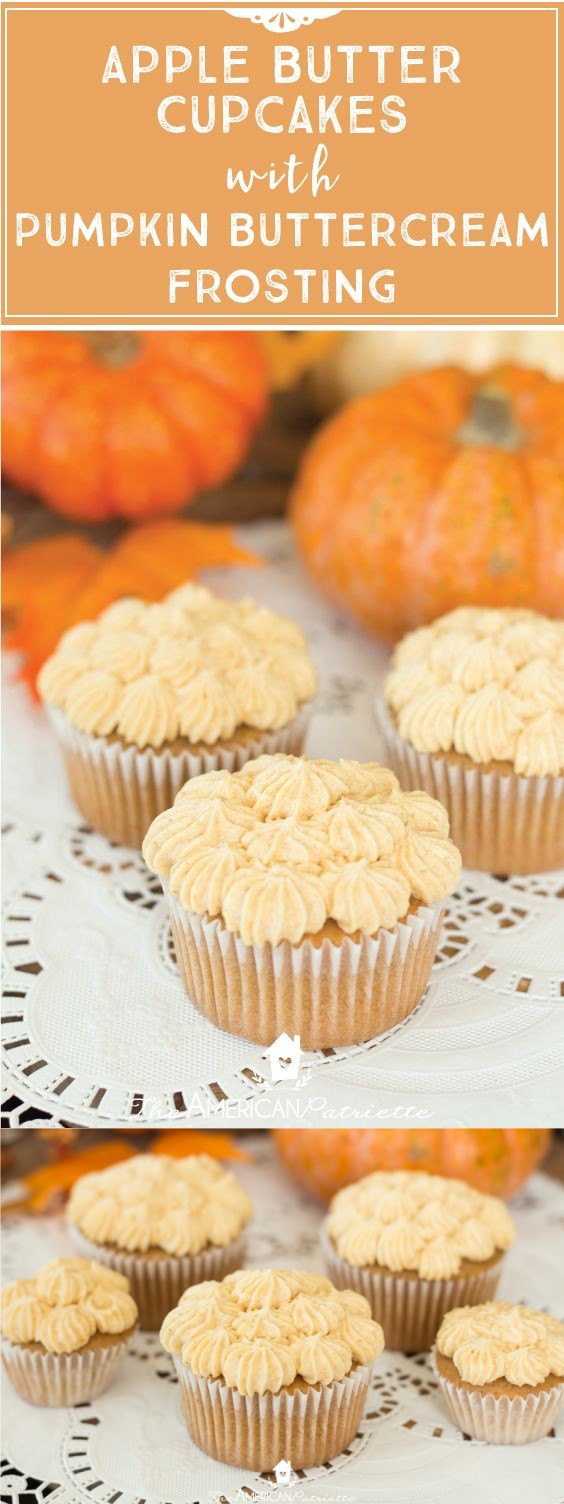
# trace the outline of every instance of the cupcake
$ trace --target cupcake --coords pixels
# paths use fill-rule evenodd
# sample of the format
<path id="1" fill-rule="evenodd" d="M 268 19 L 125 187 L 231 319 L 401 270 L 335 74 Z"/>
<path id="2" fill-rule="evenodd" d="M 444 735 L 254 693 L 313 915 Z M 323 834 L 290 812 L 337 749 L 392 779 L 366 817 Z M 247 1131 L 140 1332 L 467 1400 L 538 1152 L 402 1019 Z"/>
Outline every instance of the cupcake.
<path id="1" fill-rule="evenodd" d="M 464 607 L 451 612 L 429 625 L 407 635 L 396 648 L 384 689 L 385 704 L 378 701 L 376 711 L 388 758 L 405 788 L 422 788 L 442 801 L 449 814 L 452 837 L 460 849 L 465 866 L 500 874 L 523 874 L 557 868 L 564 863 L 564 624 L 526 610 Z"/>
<path id="2" fill-rule="evenodd" d="M 2 1363 L 18 1396 L 30 1403 L 48 1407 L 77 1405 L 94 1399 L 106 1389 L 123 1359 L 137 1324 L 137 1307 L 131 1296 L 127 1278 L 100 1263 L 78 1258 L 58 1258 L 43 1266 L 35 1277 L 16 1281 L 3 1287 L 1 1299 Z"/>
<path id="3" fill-rule="evenodd" d="M 90 825 L 116 842 L 139 847 L 153 818 L 170 804 L 186 780 L 209 770 L 236 769 L 264 751 L 300 751 L 306 728 L 305 703 L 315 694 L 316 678 L 301 630 L 291 621 L 246 599 L 235 603 L 214 596 L 202 587 L 187 583 L 157 604 L 126 598 L 105 609 L 97 619 L 70 628 L 39 674 L 38 687 L 62 746 L 73 798 Z"/>
<path id="4" fill-rule="evenodd" d="M 515 1239 L 515 1227 L 502 1200 L 481 1193 L 464 1182 L 420 1172 L 376 1172 L 341 1190 L 334 1198 L 320 1233 L 329 1275 L 339 1287 L 357 1290 L 368 1299 L 374 1318 L 384 1326 L 387 1347 L 409 1353 L 430 1350 L 444 1313 L 463 1302 L 469 1307 L 494 1295 L 499 1280 L 504 1252 Z"/>
<path id="5" fill-rule="evenodd" d="M 208 1281 L 187 1291 L 176 1308 L 166 1318 L 161 1331 L 161 1344 L 174 1356 L 184 1415 L 191 1438 L 203 1451 L 219 1461 L 260 1472 L 271 1471 L 282 1458 L 289 1458 L 295 1471 L 324 1464 L 349 1446 L 360 1425 L 374 1360 L 384 1347 L 384 1333 L 372 1319 L 366 1300 L 351 1291 L 338 1291 L 321 1275 L 297 1271 L 255 1268 L 233 1273 L 221 1282 Z"/>
<path id="6" fill-rule="evenodd" d="M 167 1312 L 175 1305 L 188 1286 L 210 1279 L 218 1279 L 243 1263 L 245 1251 L 245 1229 L 252 1216 L 252 1203 L 235 1176 L 207 1154 L 197 1154 L 181 1159 L 146 1153 L 76 1180 L 66 1207 L 71 1235 L 78 1251 L 101 1260 L 128 1280 L 139 1310 L 140 1325 L 147 1330 L 158 1330 Z"/>
<path id="7" fill-rule="evenodd" d="M 200 1011 L 223 1030 L 270 1046 L 281 1033 L 298 1034 L 305 1050 L 353 1044 L 380 1034 L 405 1018 L 423 996 L 437 946 L 445 896 L 455 888 L 460 871 L 460 855 L 448 837 L 448 820 L 443 807 L 423 793 L 402 794 L 394 774 L 374 763 L 316 761 L 279 754 L 252 760 L 239 773 L 217 772 L 193 780 L 180 791 L 172 808 L 155 819 L 142 847 L 149 868 L 160 875 L 169 906 L 178 964 L 188 995 Z"/>
<path id="8" fill-rule="evenodd" d="M 520 1305 L 491 1301 L 484 1304 L 449 1311 L 439 1328 L 433 1359 L 436 1374 L 453 1421 L 466 1435 L 497 1444 L 517 1444 L 531 1442 L 547 1435 L 552 1428 L 564 1394 L 564 1324 L 547 1314 Z"/>

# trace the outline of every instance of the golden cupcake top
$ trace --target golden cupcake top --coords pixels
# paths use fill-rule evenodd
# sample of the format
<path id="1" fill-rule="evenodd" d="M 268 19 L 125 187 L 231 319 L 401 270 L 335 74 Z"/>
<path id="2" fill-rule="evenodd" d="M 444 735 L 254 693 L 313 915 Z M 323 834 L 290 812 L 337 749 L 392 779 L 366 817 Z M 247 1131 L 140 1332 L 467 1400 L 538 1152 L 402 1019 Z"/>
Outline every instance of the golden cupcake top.
<path id="1" fill-rule="evenodd" d="M 235 1176 L 207 1154 L 192 1155 L 182 1159 L 161 1155 L 142 1154 L 98 1172 L 88 1174 L 75 1181 L 68 1203 L 67 1214 L 71 1224 L 94 1243 L 115 1246 L 129 1252 L 144 1252 L 153 1247 L 178 1256 L 196 1254 L 208 1246 L 222 1247 L 237 1238 L 252 1216 L 252 1203 Z"/>
<path id="2" fill-rule="evenodd" d="M 158 748 L 179 738 L 210 745 L 233 736 L 240 726 L 271 732 L 291 722 L 301 704 L 316 693 L 316 676 L 301 629 L 292 621 L 246 598 L 236 603 L 217 597 L 200 585 L 186 584 L 155 604 L 134 598 L 120 600 L 104 610 L 96 620 L 82 623 L 67 631 L 37 677 L 41 698 L 65 714 L 74 727 L 86 733 L 103 736 L 115 734 L 130 745 Z"/>
<path id="3" fill-rule="evenodd" d="M 492 1301 L 484 1304 L 453 1309 L 444 1317 L 436 1338 L 438 1352 L 451 1359 L 462 1380 L 478 1386 L 504 1379 L 513 1386 L 539 1385 L 550 1375 L 564 1378 L 564 1324 L 543 1312 L 505 1302 Z"/>
<path id="4" fill-rule="evenodd" d="M 219 1378 L 243 1395 L 275 1393 L 300 1377 L 310 1384 L 328 1384 L 342 1380 L 355 1364 L 371 1363 L 384 1347 L 383 1329 L 372 1318 L 366 1298 L 351 1291 L 339 1291 L 323 1276 L 302 1271 L 252 1268 L 231 1273 L 222 1282 L 208 1281 L 188 1289 L 175 1309 L 166 1316 L 160 1334 L 162 1345 L 200 1377 Z"/>
<path id="5" fill-rule="evenodd" d="M 399 734 L 421 752 L 462 754 L 479 764 L 511 762 L 517 774 L 528 776 L 560 775 L 564 770 L 564 621 L 555 621 L 529 610 L 462 607 L 407 635 L 396 647 L 383 693 L 396 716 Z"/>
<path id="6" fill-rule="evenodd" d="M 325 1226 L 338 1255 L 354 1266 L 383 1266 L 395 1272 L 414 1271 L 423 1279 L 446 1279 L 458 1275 L 465 1260 L 479 1263 L 510 1246 L 515 1237 L 515 1227 L 504 1203 L 496 1197 L 483 1194 L 462 1181 L 420 1172 L 398 1171 L 394 1172 L 376 1172 L 341 1190 L 332 1200 Z"/>
<path id="7" fill-rule="evenodd" d="M 9 1283 L 1 1291 L 1 1329 L 4 1336 L 15 1344 L 40 1343 L 47 1351 L 57 1354 L 70 1354 L 85 1346 L 96 1333 L 117 1335 L 135 1326 L 138 1314 L 137 1307 L 129 1292 L 129 1282 L 124 1276 L 99 1263 L 79 1258 L 58 1258 L 44 1265 L 35 1277 Z"/>
<path id="8" fill-rule="evenodd" d="M 330 918 L 346 933 L 361 931 L 372 934 L 382 926 L 391 927 L 407 913 L 412 897 L 426 905 L 441 901 L 456 887 L 461 868 L 460 854 L 448 837 L 448 817 L 442 805 L 423 792 L 403 793 L 393 773 L 376 763 L 305 759 L 280 754 L 249 761 L 239 773 L 214 772 L 191 779 L 178 794 L 173 806 L 154 820 L 143 843 L 143 853 L 148 866 L 163 877 L 184 908 L 199 915 L 221 916 L 226 926 L 249 944 L 299 942 L 305 935 L 318 933 Z"/>

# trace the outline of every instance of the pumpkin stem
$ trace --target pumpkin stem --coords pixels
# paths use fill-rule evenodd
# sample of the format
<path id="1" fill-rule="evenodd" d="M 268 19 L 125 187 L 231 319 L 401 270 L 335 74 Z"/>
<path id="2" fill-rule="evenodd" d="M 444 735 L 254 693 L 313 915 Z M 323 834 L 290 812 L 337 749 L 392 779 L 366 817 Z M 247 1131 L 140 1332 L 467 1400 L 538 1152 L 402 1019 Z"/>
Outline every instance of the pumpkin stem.
<path id="1" fill-rule="evenodd" d="M 121 331 L 117 332 L 105 330 L 98 331 L 86 331 L 84 336 L 97 359 L 102 364 L 113 369 L 121 369 L 130 364 L 137 358 L 140 348 L 140 341 L 138 335 L 133 331 Z"/>
<path id="2" fill-rule="evenodd" d="M 521 442 L 521 435 L 512 413 L 511 404 L 506 394 L 494 386 L 484 386 L 479 388 L 474 395 L 469 416 L 458 431 L 457 440 L 465 446 L 472 445 L 493 447 L 508 451 L 517 449 Z"/>

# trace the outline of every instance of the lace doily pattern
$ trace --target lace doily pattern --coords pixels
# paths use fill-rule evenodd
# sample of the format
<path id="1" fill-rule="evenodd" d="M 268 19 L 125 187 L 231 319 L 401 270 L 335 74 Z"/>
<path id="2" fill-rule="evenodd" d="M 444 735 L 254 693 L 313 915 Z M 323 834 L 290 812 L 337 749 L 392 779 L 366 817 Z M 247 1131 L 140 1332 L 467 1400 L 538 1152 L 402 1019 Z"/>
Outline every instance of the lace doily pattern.
<path id="1" fill-rule="evenodd" d="M 2 1020 L 2 1046 L 6 1121 L 18 1125 L 26 1108 L 49 1113 L 56 1120 L 102 1124 L 183 1123 L 204 1118 L 224 1102 L 255 1100 L 273 1089 L 268 1052 L 219 1032 L 190 1006 L 179 981 L 166 908 L 158 880 L 148 873 L 139 854 L 111 845 L 82 825 L 69 823 L 60 830 L 52 863 L 34 861 L 49 854 L 39 833 L 13 828 L 5 843 L 27 849 L 32 869 L 7 899 L 4 914 L 5 956 Z M 350 1104 L 354 1083 L 401 1093 L 464 1091 L 473 1097 L 493 1079 L 501 1086 L 538 1080 L 561 1069 L 564 975 L 558 965 L 558 935 L 564 909 L 564 885 L 558 876 L 504 881 L 466 872 L 456 893 L 448 900 L 441 943 L 427 993 L 416 1012 L 391 1032 L 356 1048 L 302 1054 L 301 1067 L 314 1091 L 330 1074 Z"/>
<path id="2" fill-rule="evenodd" d="M 70 801 L 56 745 L 44 716 L 21 685 L 8 685 L 4 722 L 11 732 L 5 755 L 5 959 L 2 1018 L 3 1110 L 7 1125 L 41 1121 L 109 1125 L 198 1123 L 236 1107 L 244 1124 L 286 1120 L 273 1112 L 299 1100 L 302 1124 L 322 1125 L 326 1109 L 335 1123 L 342 1112 L 367 1122 L 375 1100 L 392 1116 L 399 1108 L 422 1112 L 432 1125 L 559 1124 L 564 1073 L 562 928 L 564 873 L 502 879 L 465 871 L 447 906 L 440 946 L 425 998 L 401 1026 L 364 1045 L 301 1056 L 299 1077 L 276 1085 L 268 1051 L 218 1031 L 189 1004 L 179 979 L 160 880 L 148 872 L 140 853 L 116 846 L 85 827 Z M 320 691 L 308 737 L 308 756 L 374 760 L 382 756 L 371 711 L 374 691 L 386 671 L 386 654 L 311 592 L 294 559 L 285 528 L 278 524 L 254 529 L 248 540 L 268 558 L 272 568 L 258 573 L 236 569 L 208 577 L 211 587 L 238 597 L 247 591 L 303 626 L 319 673 Z"/>
<path id="3" fill-rule="evenodd" d="M 161 1348 L 157 1334 L 137 1333 L 116 1383 L 100 1399 L 67 1412 L 34 1411 L 34 1427 L 29 1427 L 29 1410 L 6 1385 L 4 1397 L 6 1437 L 11 1439 L 3 1464 L 2 1495 L 26 1504 L 41 1504 L 52 1497 L 56 1504 L 86 1504 L 94 1498 L 112 1504 L 237 1504 L 242 1500 L 285 1499 L 272 1474 L 260 1476 L 220 1466 L 193 1446 L 182 1419 L 173 1361 Z M 375 1365 L 362 1425 L 349 1451 L 325 1466 L 292 1475 L 296 1495 L 313 1504 L 391 1504 L 431 1504 L 456 1497 L 459 1504 L 471 1504 L 476 1497 L 505 1498 L 506 1466 L 502 1449 L 467 1441 L 451 1423 L 427 1354 L 410 1358 L 384 1353 Z M 267 1141 L 255 1134 L 251 1141 L 256 1161 L 239 1172 L 258 1209 L 250 1255 L 253 1263 L 321 1269 L 317 1231 L 323 1212 L 293 1188 L 273 1158 Z M 564 1224 L 564 1190 L 539 1174 L 510 1205 L 518 1227 L 518 1241 L 508 1255 L 502 1283 L 502 1298 L 541 1305 L 559 1316 L 560 1287 L 556 1230 Z M 560 1504 L 564 1439 L 564 1417 L 558 1420 L 555 1433 L 533 1447 L 520 1449 L 519 1468 L 511 1474 L 512 1504 L 521 1504 L 534 1495 L 547 1504 Z M 67 1234 L 61 1219 L 10 1219 L 4 1242 L 4 1277 L 30 1272 L 40 1260 L 65 1252 Z M 530 1256 L 542 1245 L 543 1261 Z M 135 1439 L 125 1447 L 124 1437 Z"/>

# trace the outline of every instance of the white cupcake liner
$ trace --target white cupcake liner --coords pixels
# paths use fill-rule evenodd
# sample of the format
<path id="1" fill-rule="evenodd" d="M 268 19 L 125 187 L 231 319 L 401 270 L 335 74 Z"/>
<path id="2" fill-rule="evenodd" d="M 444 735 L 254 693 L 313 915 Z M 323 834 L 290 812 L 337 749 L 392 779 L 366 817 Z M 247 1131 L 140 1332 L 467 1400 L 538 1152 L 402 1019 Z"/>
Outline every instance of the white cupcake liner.
<path id="1" fill-rule="evenodd" d="M 226 1385 L 222 1379 L 205 1379 L 197 1376 L 176 1356 L 174 1360 L 179 1380 L 183 1412 L 191 1438 L 208 1455 L 222 1462 L 259 1472 L 270 1472 L 281 1459 L 290 1460 L 293 1471 L 321 1465 L 347 1448 L 358 1430 L 362 1417 L 373 1364 L 359 1365 L 341 1381 L 300 1390 L 245 1396 Z"/>
<path id="2" fill-rule="evenodd" d="M 390 930 L 382 928 L 375 937 L 364 935 L 357 941 L 345 935 L 339 945 L 326 936 L 318 946 L 308 939 L 295 946 L 286 940 L 277 945 L 246 945 L 242 938 L 230 932 L 221 919 L 201 916 L 185 910 L 162 877 L 163 887 L 168 903 L 178 965 L 187 993 L 195 1007 L 222 1030 L 269 1047 L 282 1033 L 299 1034 L 302 1050 L 345 1046 L 364 1041 L 389 1030 L 408 1015 L 422 998 L 436 952 L 443 913 L 441 905 L 419 908 Z"/>
<path id="3" fill-rule="evenodd" d="M 386 760 L 398 777 L 403 788 L 426 791 L 445 806 L 449 814 L 451 838 L 461 851 L 464 865 L 469 868 L 500 874 L 523 874 L 552 870 L 564 865 L 564 777 L 542 777 L 484 771 L 479 766 L 468 768 L 444 755 L 421 752 L 400 736 L 384 700 L 377 696 L 374 706 L 376 720 L 384 743 Z"/>
<path id="4" fill-rule="evenodd" d="M 451 1382 L 441 1373 L 433 1349 L 433 1367 L 452 1419 L 463 1433 L 478 1440 L 498 1444 L 524 1444 L 535 1441 L 545 1436 L 551 1431 L 564 1396 L 564 1380 L 559 1386 L 526 1395 L 496 1395 L 476 1389 L 471 1390 Z"/>
<path id="5" fill-rule="evenodd" d="M 166 1315 L 177 1305 L 186 1288 L 208 1280 L 222 1280 L 227 1274 L 244 1267 L 247 1235 L 246 1230 L 224 1247 L 210 1247 L 196 1254 L 179 1256 L 165 1254 L 155 1259 L 138 1252 L 129 1252 L 96 1243 L 89 1239 L 73 1224 L 69 1222 L 69 1231 L 74 1245 L 82 1256 L 102 1262 L 126 1277 L 130 1285 L 130 1292 L 138 1308 L 140 1325 L 144 1330 L 159 1331 Z"/>
<path id="6" fill-rule="evenodd" d="M 79 1404 L 97 1397 L 108 1387 L 125 1356 L 132 1333 L 120 1341 L 114 1341 L 106 1346 L 91 1348 L 86 1347 L 70 1354 L 64 1353 L 59 1354 L 38 1350 L 2 1339 L 2 1360 L 6 1373 L 18 1395 L 29 1403 L 49 1407 L 65 1407 Z"/>
<path id="7" fill-rule="evenodd" d="M 140 847 L 153 818 L 172 805 L 179 790 L 189 779 L 216 770 L 238 771 L 250 760 L 267 753 L 300 753 L 304 744 L 310 710 L 304 706 L 292 721 L 277 731 L 265 732 L 258 731 L 247 741 L 238 743 L 233 739 L 229 744 L 203 750 L 192 750 L 188 747 L 177 753 L 147 747 L 142 749 L 83 732 L 73 726 L 64 712 L 51 706 L 45 706 L 62 747 L 73 798 L 89 824 L 112 840 L 121 844 Z"/>
<path id="8" fill-rule="evenodd" d="M 410 1353 L 430 1351 L 445 1313 L 460 1306 L 481 1304 L 493 1298 L 499 1282 L 504 1256 L 501 1252 L 495 1265 L 474 1274 L 455 1276 L 445 1279 L 424 1280 L 416 1274 L 399 1276 L 381 1273 L 373 1268 L 354 1266 L 338 1255 L 324 1222 L 320 1229 L 320 1240 L 329 1277 L 338 1289 L 351 1289 L 363 1295 L 370 1305 L 373 1318 L 383 1327 L 386 1349 Z"/>

